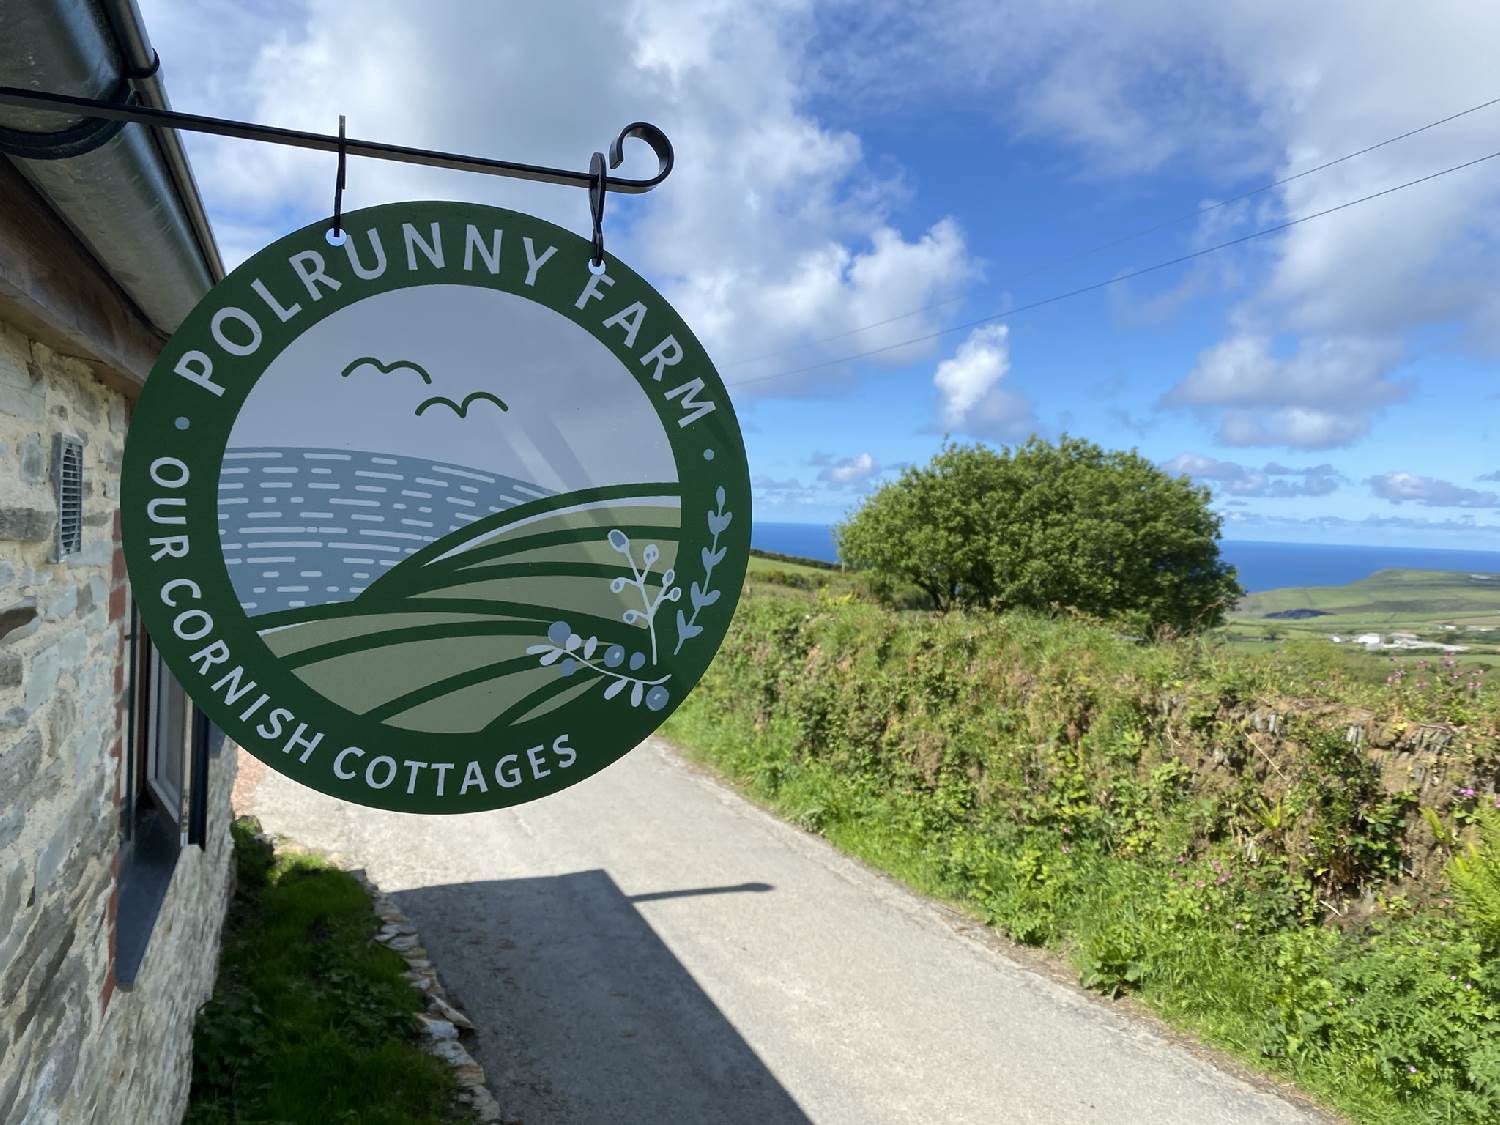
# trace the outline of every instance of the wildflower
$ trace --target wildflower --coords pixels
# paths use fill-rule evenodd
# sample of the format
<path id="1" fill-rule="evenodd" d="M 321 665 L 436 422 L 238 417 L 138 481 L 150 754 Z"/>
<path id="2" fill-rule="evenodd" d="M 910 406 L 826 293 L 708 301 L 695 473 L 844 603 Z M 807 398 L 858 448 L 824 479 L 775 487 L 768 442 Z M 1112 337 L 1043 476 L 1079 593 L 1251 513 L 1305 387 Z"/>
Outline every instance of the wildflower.
<path id="1" fill-rule="evenodd" d="M 1417 1073 L 1417 1068 L 1413 1065 L 1409 1065 L 1408 1068 L 1409 1072 L 1413 1074 Z"/>
<path id="2" fill-rule="evenodd" d="M 1067 844 L 1063 844 L 1061 848 L 1062 853 L 1066 854 L 1070 853 L 1070 848 Z"/>

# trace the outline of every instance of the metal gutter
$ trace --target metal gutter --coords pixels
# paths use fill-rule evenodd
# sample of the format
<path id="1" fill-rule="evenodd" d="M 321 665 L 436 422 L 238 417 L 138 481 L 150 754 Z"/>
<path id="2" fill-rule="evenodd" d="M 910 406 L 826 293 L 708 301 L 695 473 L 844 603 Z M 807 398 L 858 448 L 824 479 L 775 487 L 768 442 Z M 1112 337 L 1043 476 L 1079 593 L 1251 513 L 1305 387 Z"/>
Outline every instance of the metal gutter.
<path id="1" fill-rule="evenodd" d="M 124 58 L 131 85 L 143 104 L 167 111 L 172 108 L 163 83 L 160 60 L 152 46 L 135 0 L 99 0 Z M 179 201 L 184 205 L 201 253 L 215 282 L 223 278 L 225 271 L 205 209 L 179 134 L 173 130 L 152 130 L 153 135 L 175 185 Z"/>
<path id="2" fill-rule="evenodd" d="M 12 158 L 12 162 L 30 181 L 159 333 L 170 334 L 223 272 L 206 217 L 178 138 L 168 133 L 159 144 L 146 127 L 130 124 L 101 146 L 81 155 L 55 160 Z M 154 57 L 132 0 L 105 0 L 109 13 L 95 0 L 31 0 L 21 3 L 0 3 L 0 73 L 10 85 L 95 97 L 108 97 L 128 72 L 146 70 L 130 60 Z M 60 113 L 0 107 L 0 126 L 47 134 L 74 125 L 79 120 Z M 142 101 L 166 100 L 157 75 L 135 79 Z"/>

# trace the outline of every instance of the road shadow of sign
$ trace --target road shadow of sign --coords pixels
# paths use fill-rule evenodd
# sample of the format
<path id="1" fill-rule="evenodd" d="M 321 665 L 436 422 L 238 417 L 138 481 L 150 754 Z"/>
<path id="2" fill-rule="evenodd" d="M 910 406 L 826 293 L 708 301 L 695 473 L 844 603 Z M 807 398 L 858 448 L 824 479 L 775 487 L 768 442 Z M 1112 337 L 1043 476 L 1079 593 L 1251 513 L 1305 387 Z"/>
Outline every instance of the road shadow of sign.
<path id="1" fill-rule="evenodd" d="M 391 896 L 416 924 L 445 981 L 464 1002 L 481 1031 L 476 1054 L 490 1078 L 506 1114 L 532 1125 L 592 1125 L 605 1122 L 722 1123 L 728 1125 L 811 1125 L 811 1121 L 638 911 L 636 904 L 703 895 L 773 892 L 767 883 L 666 890 L 627 896 L 602 869 L 559 876 L 453 884 L 396 892 Z"/>

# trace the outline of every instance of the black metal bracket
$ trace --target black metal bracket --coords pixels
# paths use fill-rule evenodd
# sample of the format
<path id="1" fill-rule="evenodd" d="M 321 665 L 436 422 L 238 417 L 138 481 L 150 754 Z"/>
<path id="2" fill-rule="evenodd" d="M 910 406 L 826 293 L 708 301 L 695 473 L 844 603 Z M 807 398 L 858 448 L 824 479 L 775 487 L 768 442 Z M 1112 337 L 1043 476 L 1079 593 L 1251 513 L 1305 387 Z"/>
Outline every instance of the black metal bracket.
<path id="1" fill-rule="evenodd" d="M 166 110 L 122 101 L 92 99 L 0 85 L 0 105 L 53 111 L 80 117 L 190 131 L 315 150 L 588 189 L 601 181 L 605 191 L 626 194 L 642 194 L 654 188 L 671 173 L 674 157 L 670 141 L 659 128 L 646 122 L 635 122 L 625 128 L 609 147 L 609 165 L 613 168 L 622 164 L 624 140 L 634 137 L 650 145 L 658 160 L 658 174 L 646 180 L 596 175 L 593 171 L 576 171 L 354 139 Z M 44 148 L 48 138 L 71 136 L 73 129 L 59 134 L 33 134 Z M 24 153 L 32 158 L 39 158 L 36 153 Z M 74 154 L 60 151 L 57 156 Z"/>
<path id="2" fill-rule="evenodd" d="M 589 197 L 592 225 L 592 254 L 590 263 L 596 272 L 602 272 L 604 267 L 603 257 L 604 245 L 602 229 L 603 213 L 607 176 L 605 170 L 605 159 L 602 153 L 596 151 L 592 155 L 590 165 L 591 182 L 589 188 Z"/>
<path id="3" fill-rule="evenodd" d="M 341 114 L 339 118 L 339 146 L 331 233 L 334 239 L 341 239 L 343 235 L 341 223 L 342 215 L 342 198 L 346 183 L 345 115 Z"/>
<path id="4" fill-rule="evenodd" d="M 125 125 L 125 120 L 93 117 L 63 129 L 43 133 L 0 126 L 0 154 L 35 160 L 61 160 L 83 155 L 111 140 Z M 117 83 L 113 96 L 101 104 L 124 106 L 135 101 L 128 76 Z"/>

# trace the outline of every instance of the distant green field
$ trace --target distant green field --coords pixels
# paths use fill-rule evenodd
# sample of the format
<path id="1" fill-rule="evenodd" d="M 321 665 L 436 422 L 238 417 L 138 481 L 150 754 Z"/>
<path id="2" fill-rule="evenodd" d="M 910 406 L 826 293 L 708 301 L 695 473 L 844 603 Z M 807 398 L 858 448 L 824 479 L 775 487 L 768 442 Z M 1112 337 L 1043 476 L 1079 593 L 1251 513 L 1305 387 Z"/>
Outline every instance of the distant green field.
<path id="1" fill-rule="evenodd" d="M 805 565 L 798 563 L 762 557 L 752 554 L 748 561 L 747 577 L 758 577 L 770 574 L 787 573 L 805 575 L 809 581 L 825 582 L 833 575 L 839 572 L 825 568 Z"/>
<path id="2" fill-rule="evenodd" d="M 1243 599 L 1234 614 L 1235 618 L 1260 618 L 1271 612 L 1301 609 L 1316 609 L 1340 616 L 1396 623 L 1415 620 L 1441 620 L 1453 622 L 1458 618 L 1472 619 L 1491 624 L 1500 624 L 1500 577 L 1472 575 L 1462 572 L 1393 569 L 1380 571 L 1363 580 L 1340 586 L 1289 587 L 1250 595 Z"/>
<path id="3" fill-rule="evenodd" d="M 1346 641 L 1359 634 L 1379 633 L 1387 642 L 1395 632 L 1411 633 L 1423 642 L 1460 647 L 1464 664 L 1500 665 L 1500 577 L 1441 571 L 1392 569 L 1378 572 L 1365 579 L 1341 586 L 1288 587 L 1246 596 L 1233 613 L 1225 633 L 1229 641 L 1250 644 L 1339 636 Z M 1435 649 L 1367 652 L 1352 647 L 1347 650 L 1351 660 L 1387 668 L 1393 658 L 1403 665 L 1441 655 Z M 1298 610 L 1317 610 L 1319 615 L 1301 618 L 1276 618 L 1269 614 Z"/>

